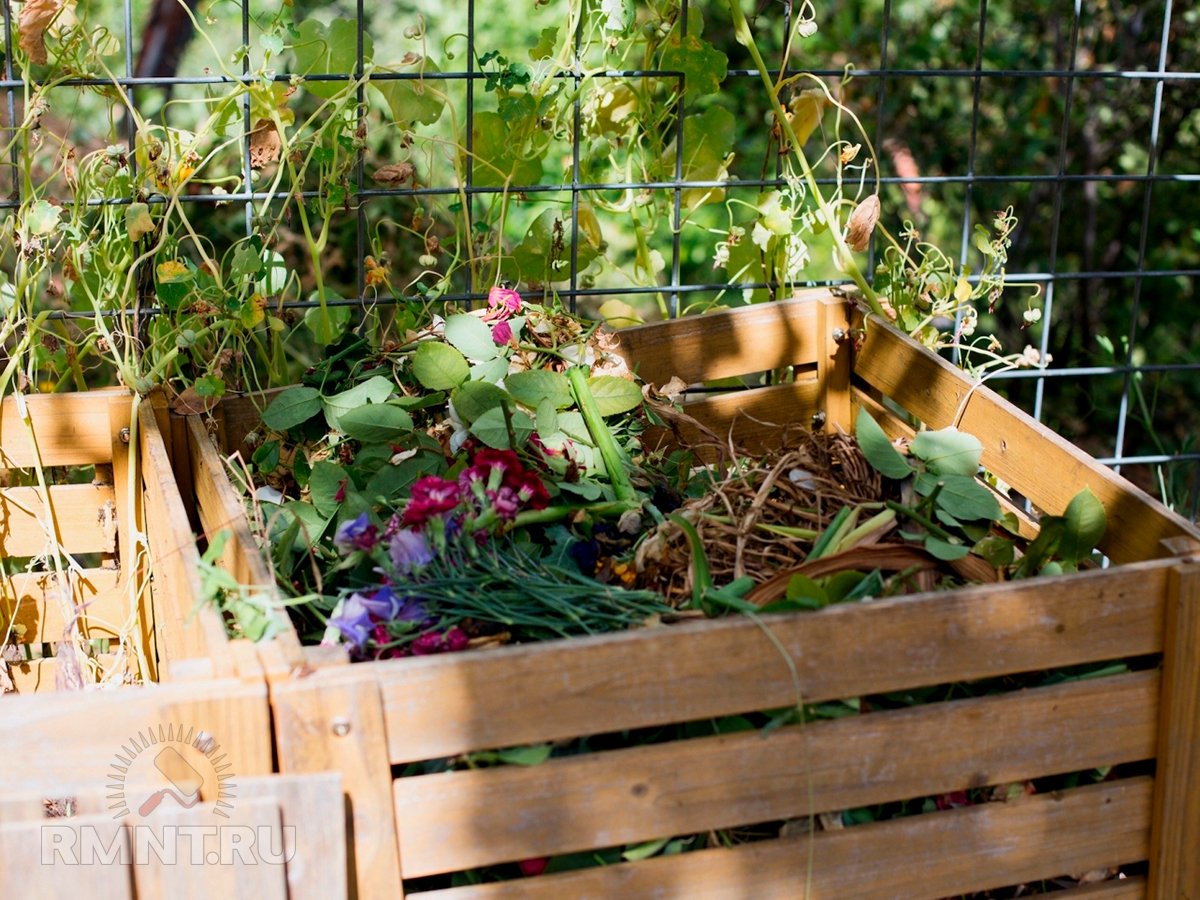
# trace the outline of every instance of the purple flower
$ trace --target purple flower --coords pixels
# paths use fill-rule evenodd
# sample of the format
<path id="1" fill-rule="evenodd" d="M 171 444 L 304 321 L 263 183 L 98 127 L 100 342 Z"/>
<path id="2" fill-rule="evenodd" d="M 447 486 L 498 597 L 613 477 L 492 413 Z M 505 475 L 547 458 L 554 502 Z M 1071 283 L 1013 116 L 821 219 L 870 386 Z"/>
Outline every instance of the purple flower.
<path id="1" fill-rule="evenodd" d="M 504 346 L 509 344 L 513 337 L 512 329 L 507 321 L 499 321 L 492 329 L 491 335 L 494 343 L 499 346 Z"/>
<path id="2" fill-rule="evenodd" d="M 348 552 L 352 550 L 372 551 L 378 543 L 378 531 L 375 525 L 370 522 L 368 514 L 364 512 L 354 519 L 343 522 L 337 529 L 333 541 L 336 548 L 342 552 Z"/>
<path id="3" fill-rule="evenodd" d="M 329 624 L 337 628 L 342 634 L 348 644 L 357 649 L 361 649 L 366 643 L 371 633 L 372 625 L 370 613 L 366 606 L 366 598 L 359 594 L 353 594 L 343 602 L 341 613 L 329 620 Z"/>
<path id="4" fill-rule="evenodd" d="M 389 554 L 395 570 L 402 574 L 411 574 L 432 562 L 434 556 L 422 532 L 411 529 L 402 529 L 393 535 L 389 544 Z"/>
<path id="5" fill-rule="evenodd" d="M 345 599 L 340 614 L 330 619 L 329 623 L 340 631 L 348 644 L 359 651 L 364 647 L 378 623 L 396 621 L 421 622 L 427 618 L 427 612 L 423 604 L 415 597 L 398 595 L 391 587 L 385 586 L 370 594 L 356 593 Z"/>

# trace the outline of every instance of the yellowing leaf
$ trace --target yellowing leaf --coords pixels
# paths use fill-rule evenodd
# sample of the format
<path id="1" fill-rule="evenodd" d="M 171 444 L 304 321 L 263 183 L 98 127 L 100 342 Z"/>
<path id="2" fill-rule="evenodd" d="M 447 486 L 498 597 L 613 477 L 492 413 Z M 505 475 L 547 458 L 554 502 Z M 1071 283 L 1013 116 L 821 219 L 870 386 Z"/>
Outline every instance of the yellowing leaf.
<path id="1" fill-rule="evenodd" d="M 598 308 L 598 314 L 608 324 L 616 328 L 621 328 L 644 324 L 644 320 L 638 311 L 628 304 L 622 301 L 613 299 L 605 302 Z"/>
<path id="2" fill-rule="evenodd" d="M 132 242 L 136 242 L 148 234 L 152 233 L 156 228 L 147 203 L 132 203 L 127 207 L 125 215 L 125 223 L 128 236 Z"/>
<path id="3" fill-rule="evenodd" d="M 157 279 L 158 283 L 172 283 L 187 279 L 191 275 L 190 271 L 184 263 L 178 260 L 171 260 L 159 264 L 156 269 Z"/>
<path id="4" fill-rule="evenodd" d="M 956 284 L 954 291 L 954 298 L 960 303 L 964 303 L 970 298 L 972 291 L 971 285 L 965 276 L 960 276 Z"/>
<path id="5" fill-rule="evenodd" d="M 823 88 L 811 88 L 801 92 L 790 102 L 790 108 L 792 115 L 791 125 L 797 141 L 802 146 L 819 124 L 824 110 L 828 104 L 828 99 Z"/>

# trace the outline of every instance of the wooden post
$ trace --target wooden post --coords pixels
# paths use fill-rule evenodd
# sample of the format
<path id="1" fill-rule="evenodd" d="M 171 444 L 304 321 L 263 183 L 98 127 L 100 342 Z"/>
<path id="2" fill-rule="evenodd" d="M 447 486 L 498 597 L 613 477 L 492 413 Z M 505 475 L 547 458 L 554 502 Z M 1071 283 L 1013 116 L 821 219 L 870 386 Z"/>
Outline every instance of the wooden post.
<path id="1" fill-rule="evenodd" d="M 839 430 L 852 432 L 850 377 L 852 364 L 851 351 L 852 347 L 850 318 L 847 301 L 836 297 L 824 296 L 817 300 L 817 353 L 819 410 L 824 414 L 823 428 L 826 433 L 835 433 Z"/>
<path id="2" fill-rule="evenodd" d="M 1152 822 L 1149 887 L 1147 897 L 1175 900 L 1200 898 L 1200 563 L 1187 563 L 1172 570 L 1168 583 L 1156 779 Z"/>
<path id="3" fill-rule="evenodd" d="M 390 764 L 388 756 L 383 707 L 378 682 L 372 677 L 355 677 L 328 682 L 317 675 L 270 685 L 280 773 L 340 771 L 346 796 L 346 835 L 352 849 L 348 859 L 351 896 L 363 900 L 398 900 L 403 896 Z"/>

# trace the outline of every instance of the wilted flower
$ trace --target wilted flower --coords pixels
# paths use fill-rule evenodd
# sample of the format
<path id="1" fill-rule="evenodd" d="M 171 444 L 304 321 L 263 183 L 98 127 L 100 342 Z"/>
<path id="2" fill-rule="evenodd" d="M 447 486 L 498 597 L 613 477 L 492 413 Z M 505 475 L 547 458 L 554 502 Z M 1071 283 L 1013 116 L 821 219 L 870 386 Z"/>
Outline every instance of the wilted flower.
<path id="1" fill-rule="evenodd" d="M 489 292 L 487 300 L 489 311 L 485 314 L 484 319 L 504 321 L 521 311 L 522 302 L 519 293 L 514 290 L 493 285 Z"/>
<path id="2" fill-rule="evenodd" d="M 416 656 L 429 655 L 446 652 L 457 652 L 467 649 L 469 642 L 467 634 L 458 627 L 453 627 L 443 634 L 431 633 L 424 634 L 414 640 L 411 646 L 411 653 Z"/>
<path id="3" fill-rule="evenodd" d="M 492 329 L 491 335 L 495 344 L 499 346 L 504 346 L 510 343 L 513 337 L 512 329 L 508 322 L 501 320 Z"/>
<path id="4" fill-rule="evenodd" d="M 389 543 L 389 555 L 396 572 L 404 574 L 411 574 L 432 562 L 434 556 L 422 532 L 409 529 L 402 529 L 393 535 Z"/>
<path id="5" fill-rule="evenodd" d="M 354 519 L 343 522 L 337 529 L 333 541 L 336 548 L 343 553 L 353 550 L 370 551 L 374 549 L 378 542 L 378 528 L 370 522 L 368 514 L 364 512 Z"/>
<path id="6" fill-rule="evenodd" d="M 880 200 L 877 194 L 872 194 L 859 203 L 849 218 L 847 225 L 846 242 L 850 249 L 856 251 L 865 251 L 880 215 L 881 207 Z"/>

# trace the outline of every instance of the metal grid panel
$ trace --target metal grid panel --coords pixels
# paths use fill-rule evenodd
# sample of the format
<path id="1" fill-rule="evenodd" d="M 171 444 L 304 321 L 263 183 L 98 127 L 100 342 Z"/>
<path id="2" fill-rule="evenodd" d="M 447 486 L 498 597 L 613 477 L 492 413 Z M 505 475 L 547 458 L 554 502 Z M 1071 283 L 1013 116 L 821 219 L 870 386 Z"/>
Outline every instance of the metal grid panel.
<path id="1" fill-rule="evenodd" d="M 1200 462 L 1200 453 L 1127 453 L 1134 378 L 1153 373 L 1200 373 L 1200 362 L 1138 363 L 1134 354 L 1145 297 L 1160 279 L 1196 279 L 1200 268 L 1155 268 L 1147 265 L 1147 245 L 1157 185 L 1200 183 L 1199 172 L 1160 172 L 1157 163 L 1166 85 L 1189 86 L 1200 80 L 1200 72 L 1170 67 L 1172 26 L 1176 15 L 1172 0 L 1163 0 L 1159 33 L 1146 37 L 1148 51 L 1157 43 L 1154 68 L 1077 65 L 1080 26 L 1093 11 L 1091 2 L 1075 0 L 1070 11 L 1069 46 L 1065 66 L 1042 68 L 985 66 L 985 51 L 996 37 L 990 28 L 988 0 L 965 0 L 955 7 L 973 6 L 976 21 L 972 65 L 938 69 L 892 64 L 899 0 L 884 0 L 878 43 L 878 65 L 854 70 L 856 79 L 875 79 L 875 145 L 887 136 L 889 104 L 905 103 L 905 83 L 969 82 L 973 101 L 968 116 L 945 127 L 970 130 L 964 171 L 935 174 L 881 174 L 882 185 L 930 188 L 955 185 L 963 190 L 960 261 L 966 263 L 972 221 L 980 216 L 975 197 L 980 186 L 1050 187 L 1052 211 L 1046 266 L 1028 271 L 1017 258 L 1013 269 L 1023 280 L 1043 284 L 1041 333 L 1037 341 L 1043 356 L 1054 346 L 1054 321 L 1064 302 L 1062 295 L 1072 284 L 1110 280 L 1131 281 L 1132 291 L 1124 362 L 1100 367 L 1066 359 L 1046 370 L 1020 370 L 997 375 L 995 380 L 1034 381 L 1034 396 L 1025 402 L 1039 419 L 1054 412 L 1046 390 L 1059 381 L 1118 377 L 1122 383 L 1112 448 L 1102 461 L 1114 465 Z M 540 195 L 569 194 L 571 212 L 569 284 L 557 293 L 573 307 L 580 298 L 657 294 L 665 296 L 670 315 L 678 313 L 681 297 L 731 289 L 778 289 L 781 285 L 762 282 L 737 283 L 684 279 L 681 263 L 681 197 L 688 188 L 728 186 L 729 182 L 684 180 L 684 122 L 688 112 L 684 73 L 659 70 L 626 69 L 603 72 L 605 79 L 678 78 L 680 88 L 675 113 L 675 177 L 657 182 L 585 182 L 580 166 L 581 116 L 579 96 L 574 100 L 570 181 L 510 186 L 510 194 Z M 608 189 L 658 190 L 671 192 L 673 234 L 668 281 L 654 286 L 582 287 L 579 278 L 579 208 L 582 195 Z M 1062 104 L 1055 171 L 1013 174 L 979 171 L 978 159 L 981 98 L 988 82 L 999 83 L 1054 79 Z M 1149 84 L 1154 92 L 1144 172 L 1069 172 L 1067 162 L 1077 86 L 1084 83 Z M 1136 263 L 1132 269 L 1109 266 L 1081 272 L 1060 268 L 1062 227 L 1067 188 L 1102 184 L 1142 191 Z M 487 76 L 475 66 L 477 2 L 466 0 L 467 48 L 459 71 L 371 74 L 371 80 L 427 78 L 466 86 L 466 155 L 464 192 L 470 202 L 505 189 L 475 184 L 472 145 L 475 116 L 474 84 Z M 352 204 L 357 211 L 358 297 L 343 304 L 362 305 L 364 276 L 361 265 L 367 248 L 365 202 L 378 198 L 444 196 L 458 193 L 459 185 L 439 184 L 410 188 L 366 187 L 361 156 L 355 168 Z M 134 24 L 130 0 L 124 0 L 124 77 L 118 80 L 124 87 L 228 84 L 228 78 L 186 72 L 173 78 L 134 77 Z M 241 202 L 244 206 L 247 236 L 253 232 L 256 202 L 268 200 L 268 194 L 246 190 L 220 196 L 192 194 L 178 198 L 185 203 Z M 316 76 L 312 80 L 344 81 L 362 77 L 364 70 L 364 0 L 355 0 L 358 27 L 356 72 Z M 2 82 L 9 120 L 13 121 L 22 81 L 15 77 L 10 53 L 6 55 Z M 758 26 L 785 28 L 794 10 L 789 2 L 763 4 Z M 250 100 L 242 101 L 246 138 L 242 150 L 243 185 L 251 185 Z M 252 0 L 241 3 L 241 40 L 250 46 Z M 737 180 L 740 187 L 769 188 L 782 186 L 777 166 L 774 178 Z M 479 286 L 468 282 L 464 291 L 443 295 L 448 302 L 480 299 Z M 725 85 L 760 76 L 755 69 L 730 68 Z M 10 5 L 4 4 L 5 43 L 11 47 L 13 23 Z M 1200 477 L 1193 476 L 1188 513 L 1195 515 Z M 578 67 L 555 75 L 580 86 L 583 76 Z M 64 86 L 109 84 L 96 78 L 63 81 Z M 842 67 L 812 70 L 833 80 L 844 74 Z M 681 0 L 681 27 L 686 35 L 688 0 Z M 20 206 L 20 195 L 0 201 L 0 209 Z M 252 80 L 249 58 L 242 65 L 243 81 Z M 297 300 L 287 305 L 304 309 L 317 304 Z M 360 84 L 358 115 L 362 115 L 365 86 Z M 575 36 L 577 52 L 583 27 L 580 17 Z M 287 83 L 290 75 L 279 72 L 274 80 Z M 1013 137 L 1020 140 L 1020 122 Z"/>

